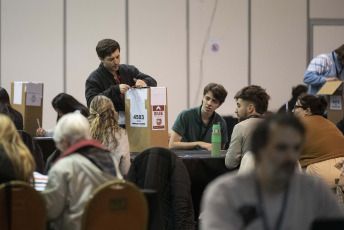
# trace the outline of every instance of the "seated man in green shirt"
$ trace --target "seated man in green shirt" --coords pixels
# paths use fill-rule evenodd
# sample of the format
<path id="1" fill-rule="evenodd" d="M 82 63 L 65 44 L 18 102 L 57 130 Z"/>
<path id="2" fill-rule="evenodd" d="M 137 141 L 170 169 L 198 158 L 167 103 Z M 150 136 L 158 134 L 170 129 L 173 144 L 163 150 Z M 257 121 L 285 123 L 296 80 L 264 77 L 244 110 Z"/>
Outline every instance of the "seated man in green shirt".
<path id="1" fill-rule="evenodd" d="M 169 145 L 170 149 L 193 149 L 202 148 L 210 151 L 212 146 L 211 141 L 212 128 L 213 124 L 220 123 L 221 131 L 222 148 L 223 150 L 228 140 L 227 126 L 225 120 L 214 111 L 221 106 L 227 96 L 227 92 L 221 84 L 209 83 L 204 89 L 202 103 L 200 106 L 182 111 L 178 116 L 173 126 Z"/>

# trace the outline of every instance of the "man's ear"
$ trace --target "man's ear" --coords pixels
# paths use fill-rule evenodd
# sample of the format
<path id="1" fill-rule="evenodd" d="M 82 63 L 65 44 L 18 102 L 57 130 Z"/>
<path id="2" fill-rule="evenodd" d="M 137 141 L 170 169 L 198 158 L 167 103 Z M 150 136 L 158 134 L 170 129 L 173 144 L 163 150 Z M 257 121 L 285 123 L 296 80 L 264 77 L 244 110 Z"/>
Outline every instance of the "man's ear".
<path id="1" fill-rule="evenodd" d="M 253 113 L 255 111 L 255 107 L 253 103 L 249 103 L 247 107 L 247 109 L 249 113 Z"/>
<path id="2" fill-rule="evenodd" d="M 61 140 L 61 145 L 63 149 L 63 151 L 64 151 L 70 147 L 71 146 L 71 142 L 67 139 L 64 137 L 62 137 Z"/>
<path id="3" fill-rule="evenodd" d="M 310 108 L 307 108 L 305 111 L 305 115 L 307 116 L 311 116 L 312 114 Z"/>
<path id="4" fill-rule="evenodd" d="M 103 61 L 105 59 L 98 56 L 99 59 L 102 63 Z"/>

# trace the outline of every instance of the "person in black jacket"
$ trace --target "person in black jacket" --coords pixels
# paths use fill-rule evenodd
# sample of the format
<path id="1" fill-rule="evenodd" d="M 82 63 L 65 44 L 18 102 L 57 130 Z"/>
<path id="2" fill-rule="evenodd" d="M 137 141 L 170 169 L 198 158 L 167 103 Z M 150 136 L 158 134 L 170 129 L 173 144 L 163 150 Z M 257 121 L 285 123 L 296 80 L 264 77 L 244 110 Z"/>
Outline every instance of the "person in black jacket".
<path id="1" fill-rule="evenodd" d="M 293 110 L 297 100 L 299 96 L 301 96 L 307 93 L 308 89 L 309 88 L 305 85 L 299 84 L 301 85 L 299 85 L 292 87 L 292 98 L 287 102 L 283 105 L 282 105 L 278 111 L 278 113 L 284 113 L 288 112 L 289 114 L 293 114 L 292 111 Z"/>
<path id="2" fill-rule="evenodd" d="M 14 123 L 17 130 L 23 130 L 23 118 L 21 113 L 11 107 L 10 102 L 9 95 L 6 90 L 5 88 L 0 87 L 0 113 L 3 114 L 4 114 L 10 117 Z"/>
<path id="3" fill-rule="evenodd" d="M 120 45 L 115 40 L 109 39 L 104 39 L 99 41 L 96 48 L 97 55 L 101 62 L 98 68 L 90 74 L 85 83 L 85 95 L 87 102 L 87 106 L 89 107 L 92 100 L 95 96 L 103 95 L 111 99 L 114 105 L 116 110 L 119 114 L 120 118 L 124 115 L 123 111 L 125 110 L 124 98 L 124 94 L 129 88 L 134 86 L 138 88 L 150 86 L 157 86 L 157 82 L 151 77 L 142 73 L 134 66 L 130 65 L 120 64 Z"/>
<path id="4" fill-rule="evenodd" d="M 173 230 L 193 230 L 195 229 L 193 204 L 191 194 L 191 184 L 188 172 L 184 164 L 178 156 L 169 150 L 159 147 L 154 147 L 145 150 L 136 156 L 131 165 L 127 176 L 127 180 L 135 184 L 142 189 L 152 189 L 158 192 L 162 209 L 163 220 L 163 224 L 165 228 L 161 227 L 158 229 Z"/>

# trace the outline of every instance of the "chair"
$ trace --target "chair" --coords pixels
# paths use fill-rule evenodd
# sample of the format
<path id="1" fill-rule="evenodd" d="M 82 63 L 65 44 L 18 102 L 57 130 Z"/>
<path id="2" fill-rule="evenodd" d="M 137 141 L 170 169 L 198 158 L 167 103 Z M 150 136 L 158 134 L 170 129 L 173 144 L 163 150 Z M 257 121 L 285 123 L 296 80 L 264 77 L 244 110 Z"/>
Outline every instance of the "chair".
<path id="1" fill-rule="evenodd" d="M 46 225 L 46 214 L 45 203 L 41 194 L 32 187 L 28 183 L 19 181 L 11 181 L 0 185 L 0 229 L 5 230 L 44 230 Z"/>
<path id="2" fill-rule="evenodd" d="M 225 149 L 228 149 L 231 139 L 231 137 L 234 127 L 238 122 L 238 119 L 231 116 L 225 116 L 221 117 L 226 121 L 227 128 L 227 132 L 229 140 L 226 144 Z"/>
<path id="3" fill-rule="evenodd" d="M 90 196 L 90 198 L 85 207 L 85 210 L 82 219 L 81 230 L 100 230 L 98 229 L 107 230 L 113 229 L 130 230 L 144 230 L 147 228 L 148 212 L 147 202 L 142 192 L 132 183 L 121 180 L 113 180 L 102 185 L 93 192 Z"/>
<path id="4" fill-rule="evenodd" d="M 318 219 L 314 221 L 313 222 L 311 226 L 311 230 L 340 230 L 344 229 L 344 220 L 342 217 L 341 219 L 337 218 L 331 219 Z"/>
<path id="5" fill-rule="evenodd" d="M 188 172 L 184 164 L 178 156 L 171 151 L 167 149 L 159 147 L 153 147 L 145 150 L 136 156 L 131 165 L 127 176 L 127 180 L 132 182 L 142 189 L 152 189 L 157 191 L 159 195 L 162 208 L 162 214 L 164 226 L 164 229 L 168 230 L 175 229 L 183 230 L 184 229 L 191 230 L 195 229 L 193 204 L 191 194 L 191 184 Z"/>
<path id="6" fill-rule="evenodd" d="M 44 164 L 43 155 L 42 151 L 38 143 L 34 140 L 30 134 L 22 130 L 20 130 L 18 131 L 25 145 L 27 146 L 31 153 L 34 158 L 36 165 L 36 171 L 40 173 L 43 173 L 44 168 Z"/>

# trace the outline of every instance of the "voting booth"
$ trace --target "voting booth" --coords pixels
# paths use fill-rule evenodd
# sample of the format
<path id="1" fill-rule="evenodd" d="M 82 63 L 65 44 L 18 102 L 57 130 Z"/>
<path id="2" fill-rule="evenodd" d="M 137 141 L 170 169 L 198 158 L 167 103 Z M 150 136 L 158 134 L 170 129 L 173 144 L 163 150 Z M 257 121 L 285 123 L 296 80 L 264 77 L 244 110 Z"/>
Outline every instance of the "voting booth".
<path id="1" fill-rule="evenodd" d="M 166 87 L 153 87 L 149 88 L 132 88 L 125 93 L 125 123 L 129 141 L 130 152 L 140 152 L 151 147 L 161 147 L 168 148 L 168 119 L 167 96 L 167 91 Z"/>
<path id="2" fill-rule="evenodd" d="M 42 123 L 43 96 L 43 83 L 31 82 L 11 82 L 11 106 L 22 114 L 23 118 L 23 130 L 35 137 L 36 134 L 36 130 L 38 127 L 38 121 L 41 125 Z"/>
<path id="3" fill-rule="evenodd" d="M 322 88 L 318 91 L 317 95 L 326 95 L 327 97 L 327 104 L 328 102 L 327 109 L 327 116 L 328 120 L 329 120 L 335 124 L 336 124 L 342 119 L 344 115 L 343 102 L 343 82 L 341 81 L 329 81 L 324 84 Z"/>

